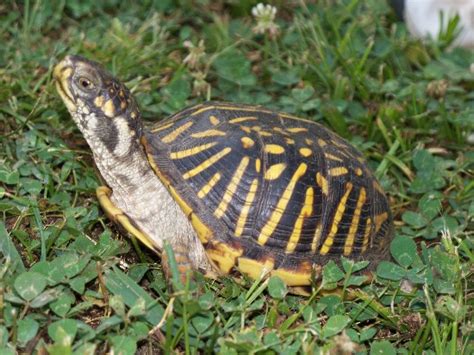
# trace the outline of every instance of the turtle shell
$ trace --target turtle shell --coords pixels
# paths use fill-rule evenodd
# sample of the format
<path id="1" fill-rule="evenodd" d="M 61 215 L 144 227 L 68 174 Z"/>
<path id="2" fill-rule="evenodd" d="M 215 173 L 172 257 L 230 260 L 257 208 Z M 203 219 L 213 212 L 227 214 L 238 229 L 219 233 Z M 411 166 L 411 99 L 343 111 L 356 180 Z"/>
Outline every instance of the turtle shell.
<path id="1" fill-rule="evenodd" d="M 265 269 L 281 277 L 290 285 L 309 285 L 312 277 L 327 261 L 345 256 L 352 259 L 378 261 L 386 257 L 392 233 L 392 219 L 388 203 L 384 193 L 359 152 L 347 142 L 323 126 L 311 121 L 257 107 L 212 102 L 186 109 L 157 124 L 144 134 L 143 141 L 151 166 L 190 219 L 210 258 L 222 272 L 229 273 L 234 266 L 256 279 Z"/>

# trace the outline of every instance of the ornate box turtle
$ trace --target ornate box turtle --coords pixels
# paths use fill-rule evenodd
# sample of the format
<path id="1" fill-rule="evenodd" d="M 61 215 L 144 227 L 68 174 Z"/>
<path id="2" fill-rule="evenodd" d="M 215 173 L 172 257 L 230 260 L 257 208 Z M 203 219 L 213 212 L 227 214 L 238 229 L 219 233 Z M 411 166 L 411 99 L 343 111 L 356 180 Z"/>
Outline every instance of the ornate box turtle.
<path id="1" fill-rule="evenodd" d="M 181 272 L 192 269 L 208 273 L 229 273 L 234 267 L 255 279 L 266 271 L 280 277 L 290 286 L 310 285 L 313 277 L 328 260 L 338 261 L 342 255 L 355 260 L 371 260 L 373 265 L 388 256 L 388 246 L 392 236 L 392 218 L 386 197 L 360 153 L 344 140 L 320 124 L 263 108 L 225 103 L 211 102 L 185 109 L 148 129 L 143 126 L 138 108 L 128 89 L 104 70 L 98 64 L 78 56 L 68 56 L 53 69 L 57 88 L 72 117 L 90 146 L 97 166 L 108 187 L 99 187 L 97 193 L 100 203 L 110 218 L 118 222 L 150 248 L 162 253 L 165 240 L 171 245 Z"/>

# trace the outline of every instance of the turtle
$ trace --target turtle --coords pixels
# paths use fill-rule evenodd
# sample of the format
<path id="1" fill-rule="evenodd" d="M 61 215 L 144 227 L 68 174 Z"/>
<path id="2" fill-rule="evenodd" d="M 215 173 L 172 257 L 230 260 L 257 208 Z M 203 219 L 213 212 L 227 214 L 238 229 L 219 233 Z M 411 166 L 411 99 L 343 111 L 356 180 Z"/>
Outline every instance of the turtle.
<path id="1" fill-rule="evenodd" d="M 351 144 L 324 126 L 316 122 L 258 106 L 211 101 L 189 107 L 150 126 L 144 124 L 138 106 L 129 89 L 97 63 L 77 55 L 68 55 L 55 66 L 53 73 L 58 91 L 72 117 L 91 149 L 95 163 L 106 185 L 97 188 L 97 197 L 105 213 L 148 247 L 161 255 L 164 269 L 169 261 L 165 246 L 169 244 L 181 276 L 192 270 L 208 275 L 246 275 L 254 279 L 267 275 L 277 275 L 290 287 L 305 287 L 314 285 L 328 261 L 340 262 L 341 258 L 370 261 L 369 271 L 382 260 L 389 258 L 389 245 L 393 235 L 393 221 L 387 197 L 362 156 Z"/>

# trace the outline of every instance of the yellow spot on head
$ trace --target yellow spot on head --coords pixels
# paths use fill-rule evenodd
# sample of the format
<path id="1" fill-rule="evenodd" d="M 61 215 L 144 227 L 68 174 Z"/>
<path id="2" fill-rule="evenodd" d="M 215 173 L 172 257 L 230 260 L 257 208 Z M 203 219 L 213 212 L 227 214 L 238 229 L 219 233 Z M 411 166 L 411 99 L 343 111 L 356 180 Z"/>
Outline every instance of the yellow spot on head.
<path id="1" fill-rule="evenodd" d="M 112 100 L 107 100 L 102 106 L 102 110 L 104 114 L 108 117 L 114 117 L 115 113 L 115 110 L 114 105 Z"/>
<path id="2" fill-rule="evenodd" d="M 275 154 L 280 154 L 284 153 L 285 149 L 282 146 L 274 144 L 268 144 L 264 146 L 264 151 L 268 153 Z"/>
<path id="3" fill-rule="evenodd" d="M 255 143 L 251 138 L 247 137 L 242 137 L 241 140 L 242 144 L 244 148 L 251 148 Z"/>
<path id="4" fill-rule="evenodd" d="M 267 180 L 274 180 L 278 178 L 285 169 L 286 168 L 286 164 L 282 163 L 281 163 L 270 166 L 266 171 L 264 177 Z"/>
<path id="5" fill-rule="evenodd" d="M 121 101 L 120 106 L 122 110 L 125 110 L 127 106 L 127 103 L 125 101 Z"/>
<path id="6" fill-rule="evenodd" d="M 300 148 L 299 153 L 304 157 L 308 157 L 312 154 L 312 150 L 308 148 L 304 147 L 302 148 Z"/>
<path id="7" fill-rule="evenodd" d="M 131 114 L 131 118 L 134 119 L 137 117 L 137 113 L 134 111 L 132 111 Z"/>
<path id="8" fill-rule="evenodd" d="M 97 96 L 94 101 L 95 106 L 98 107 L 102 107 L 102 106 L 104 102 L 104 97 L 102 96 Z"/>
<path id="9" fill-rule="evenodd" d="M 337 167 L 335 168 L 329 169 L 329 175 L 332 176 L 340 176 L 348 173 L 348 172 L 347 168 L 343 167 Z"/>
<path id="10" fill-rule="evenodd" d="M 215 116 L 211 115 L 209 118 L 211 124 L 214 125 L 218 125 L 220 123 L 219 119 Z"/>

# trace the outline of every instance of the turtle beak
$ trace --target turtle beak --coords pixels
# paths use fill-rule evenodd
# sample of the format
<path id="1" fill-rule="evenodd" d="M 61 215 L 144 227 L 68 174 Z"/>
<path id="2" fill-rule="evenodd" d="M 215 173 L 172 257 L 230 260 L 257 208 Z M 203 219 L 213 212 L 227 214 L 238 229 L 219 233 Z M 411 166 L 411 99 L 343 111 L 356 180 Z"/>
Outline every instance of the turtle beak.
<path id="1" fill-rule="evenodd" d="M 69 79 L 73 73 L 73 61 L 71 60 L 71 56 L 66 56 L 63 60 L 56 65 L 53 71 L 53 77 L 56 82 L 56 86 L 57 90 L 64 102 L 67 107 L 71 112 L 75 112 L 77 108 L 74 101 L 73 96 L 70 90 L 69 85 Z"/>

